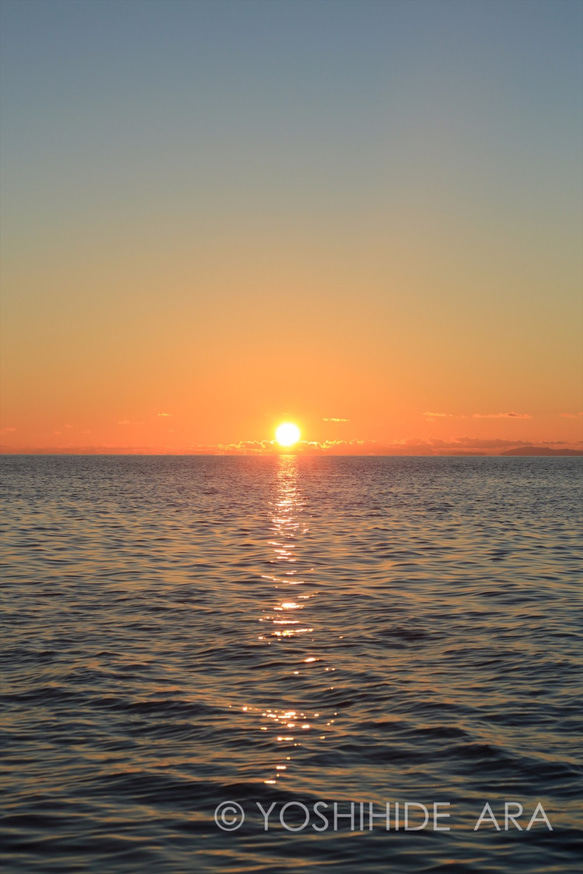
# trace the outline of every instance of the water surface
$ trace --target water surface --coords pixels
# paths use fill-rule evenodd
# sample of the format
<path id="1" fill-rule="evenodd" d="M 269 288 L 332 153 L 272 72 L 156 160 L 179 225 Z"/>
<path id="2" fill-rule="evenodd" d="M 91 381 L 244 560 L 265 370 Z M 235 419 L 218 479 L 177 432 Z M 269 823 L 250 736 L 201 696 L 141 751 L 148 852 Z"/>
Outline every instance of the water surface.
<path id="1" fill-rule="evenodd" d="M 581 460 L 574 458 L 280 458 L 150 457 L 2 457 L 3 535 L 2 632 L 4 795 L 1 823 L 5 870 L 51 872 L 290 872 L 294 871 L 377 872 L 576 872 L 583 849 L 580 814 L 582 713 Z M 235 822 L 232 801 L 246 814 L 241 828 L 226 831 Z M 522 812 L 505 830 L 504 804 Z M 487 802 L 497 822 L 488 817 L 474 830 Z M 405 803 L 409 803 L 409 831 L 402 826 Z M 390 831 L 381 815 L 390 803 Z M 540 815 L 526 831 L 538 803 Z"/>

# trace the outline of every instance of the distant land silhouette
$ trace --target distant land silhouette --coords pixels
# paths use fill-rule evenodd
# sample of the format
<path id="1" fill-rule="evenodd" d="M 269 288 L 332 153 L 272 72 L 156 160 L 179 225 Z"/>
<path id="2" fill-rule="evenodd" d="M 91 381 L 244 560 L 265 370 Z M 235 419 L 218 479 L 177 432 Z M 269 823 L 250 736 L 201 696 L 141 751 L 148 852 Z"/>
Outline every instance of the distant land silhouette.
<path id="1" fill-rule="evenodd" d="M 542 447 L 527 446 L 508 450 L 501 453 L 502 456 L 583 456 L 583 450 L 563 449 L 553 449 Z"/>

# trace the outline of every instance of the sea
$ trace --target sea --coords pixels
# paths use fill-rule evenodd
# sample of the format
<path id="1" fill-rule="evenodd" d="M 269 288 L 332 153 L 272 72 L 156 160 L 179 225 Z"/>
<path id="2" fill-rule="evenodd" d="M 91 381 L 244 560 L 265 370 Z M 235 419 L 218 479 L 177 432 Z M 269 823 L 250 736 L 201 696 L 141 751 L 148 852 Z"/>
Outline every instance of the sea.
<path id="1" fill-rule="evenodd" d="M 338 874 L 581 872 L 583 855 L 583 627 L 581 510 L 583 459 L 552 457 L 325 457 L 285 455 L 260 457 L 162 456 L 5 456 L 0 459 L 2 512 L 2 791 L 0 828 L 3 872 L 180 873 L 331 872 Z"/>

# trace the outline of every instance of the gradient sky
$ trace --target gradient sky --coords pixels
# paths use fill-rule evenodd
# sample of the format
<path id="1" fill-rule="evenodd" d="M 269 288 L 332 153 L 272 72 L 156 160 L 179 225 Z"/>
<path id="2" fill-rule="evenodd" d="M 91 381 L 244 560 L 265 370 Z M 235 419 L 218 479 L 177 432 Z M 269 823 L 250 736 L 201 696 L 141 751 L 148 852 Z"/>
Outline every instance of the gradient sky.
<path id="1" fill-rule="evenodd" d="M 583 446 L 583 4 L 577 0 L 435 0 L 248 2 L 153 0 L 2 0 L 1 140 L 2 198 L 2 444 L 5 451 L 215 451 L 216 447 L 260 449 L 283 418 L 298 422 L 306 440 L 345 451 L 489 450 L 528 444 Z"/>

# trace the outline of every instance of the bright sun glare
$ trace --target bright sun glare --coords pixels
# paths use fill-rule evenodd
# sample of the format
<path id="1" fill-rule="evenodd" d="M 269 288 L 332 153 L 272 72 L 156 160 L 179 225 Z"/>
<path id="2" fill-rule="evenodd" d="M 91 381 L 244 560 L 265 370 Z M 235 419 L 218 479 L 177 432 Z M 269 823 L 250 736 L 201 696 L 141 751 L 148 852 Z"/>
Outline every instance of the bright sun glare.
<path id="1" fill-rule="evenodd" d="M 299 428 L 293 423 L 286 422 L 278 426 L 275 433 L 276 435 L 276 439 L 280 446 L 287 447 L 291 446 L 299 440 L 300 436 Z"/>

